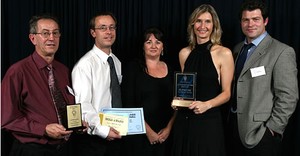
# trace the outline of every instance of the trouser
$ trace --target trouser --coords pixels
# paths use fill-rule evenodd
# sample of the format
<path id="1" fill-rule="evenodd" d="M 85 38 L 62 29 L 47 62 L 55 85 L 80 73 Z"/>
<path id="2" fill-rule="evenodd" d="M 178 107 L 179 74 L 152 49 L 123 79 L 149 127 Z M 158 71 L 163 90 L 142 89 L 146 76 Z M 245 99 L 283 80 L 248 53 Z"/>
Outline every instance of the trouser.
<path id="1" fill-rule="evenodd" d="M 120 156 L 121 154 L 120 150 L 121 146 L 121 140 L 116 139 L 112 141 L 108 141 L 98 136 L 86 134 L 74 134 L 76 135 L 72 135 L 71 139 L 73 140 L 74 150 L 75 151 L 74 156 Z"/>
<path id="2" fill-rule="evenodd" d="M 10 156 L 63 156 L 72 155 L 72 152 L 70 148 L 70 144 L 68 143 L 61 144 L 55 145 L 46 144 L 30 143 L 22 143 L 16 139 L 15 139 L 12 146 L 10 154 Z"/>
<path id="3" fill-rule="evenodd" d="M 281 150 L 281 136 L 277 135 L 273 136 L 269 129 L 267 128 L 265 132 L 265 133 L 260 141 L 255 147 L 251 148 L 246 148 L 242 143 L 239 134 L 238 130 L 237 115 L 236 113 L 230 113 L 229 120 L 228 131 L 227 144 L 229 144 L 229 148 L 228 155 L 252 156 L 277 156 L 280 154 Z"/>

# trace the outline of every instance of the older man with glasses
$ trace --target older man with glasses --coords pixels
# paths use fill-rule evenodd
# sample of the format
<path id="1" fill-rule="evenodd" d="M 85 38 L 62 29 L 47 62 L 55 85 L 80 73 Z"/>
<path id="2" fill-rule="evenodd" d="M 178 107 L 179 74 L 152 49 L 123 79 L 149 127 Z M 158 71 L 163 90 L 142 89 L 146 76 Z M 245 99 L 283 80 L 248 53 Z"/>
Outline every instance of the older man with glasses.
<path id="1" fill-rule="evenodd" d="M 35 47 L 35 51 L 29 56 L 11 66 L 6 73 L 2 81 L 1 90 L 2 93 L 1 104 L 1 127 L 5 130 L 11 132 L 14 137 L 13 145 L 10 154 L 12 156 L 22 156 L 26 155 L 37 156 L 46 155 L 50 156 L 71 155 L 69 143 L 67 140 L 72 131 L 68 131 L 62 124 L 60 110 L 59 106 L 64 106 L 75 102 L 74 97 L 66 88 L 70 88 L 69 71 L 67 67 L 54 59 L 59 46 L 60 34 L 58 21 L 55 17 L 47 15 L 33 16 L 29 22 L 30 26 L 29 38 Z M 53 94 L 53 86 L 55 91 L 60 98 L 60 101 L 56 101 Z M 48 84 L 50 81 L 49 77 L 52 77 L 52 86 Z"/>

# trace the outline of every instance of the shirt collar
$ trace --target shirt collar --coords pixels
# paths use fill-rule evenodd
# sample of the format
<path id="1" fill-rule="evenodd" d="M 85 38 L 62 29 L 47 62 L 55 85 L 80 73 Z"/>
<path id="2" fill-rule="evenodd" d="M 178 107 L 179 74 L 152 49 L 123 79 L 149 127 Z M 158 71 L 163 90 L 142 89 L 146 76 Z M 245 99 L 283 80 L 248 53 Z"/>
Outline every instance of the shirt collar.
<path id="1" fill-rule="evenodd" d="M 35 51 L 32 55 L 33 60 L 39 69 L 43 69 L 43 68 L 47 69 L 48 65 L 48 63 Z M 52 68 L 55 69 L 56 69 L 57 65 L 57 63 L 55 59 L 54 58 L 52 62 L 51 65 L 52 63 Z"/>
<path id="2" fill-rule="evenodd" d="M 258 45 L 267 35 L 268 34 L 267 31 L 266 31 L 251 42 L 257 47 Z M 245 38 L 244 43 L 247 44 L 247 40 Z"/>
<path id="3" fill-rule="evenodd" d="M 109 56 L 110 56 L 114 57 L 113 56 L 112 50 L 110 50 L 110 54 L 108 55 L 100 49 L 95 45 L 93 46 L 93 50 L 98 57 L 105 63 L 106 63 Z"/>
<path id="4" fill-rule="evenodd" d="M 36 64 L 39 69 L 46 68 L 48 65 L 48 63 L 35 51 L 32 55 L 33 60 Z"/>

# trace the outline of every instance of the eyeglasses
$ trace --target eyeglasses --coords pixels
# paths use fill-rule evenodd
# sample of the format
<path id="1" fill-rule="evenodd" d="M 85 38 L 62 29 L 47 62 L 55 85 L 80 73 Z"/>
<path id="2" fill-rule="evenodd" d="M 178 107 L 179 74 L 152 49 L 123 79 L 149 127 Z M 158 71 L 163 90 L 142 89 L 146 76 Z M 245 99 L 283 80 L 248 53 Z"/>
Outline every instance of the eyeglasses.
<path id="1" fill-rule="evenodd" d="M 109 29 L 110 31 L 114 31 L 118 28 L 115 26 L 109 26 L 103 25 L 99 27 L 94 28 L 100 30 L 102 32 L 108 31 L 106 30 Z"/>
<path id="2" fill-rule="evenodd" d="M 59 31 L 55 31 L 51 32 L 47 31 L 43 31 L 40 33 L 32 33 L 35 34 L 39 34 L 44 38 L 49 38 L 51 34 L 52 34 L 54 38 L 59 38 L 61 34 L 60 33 Z"/>

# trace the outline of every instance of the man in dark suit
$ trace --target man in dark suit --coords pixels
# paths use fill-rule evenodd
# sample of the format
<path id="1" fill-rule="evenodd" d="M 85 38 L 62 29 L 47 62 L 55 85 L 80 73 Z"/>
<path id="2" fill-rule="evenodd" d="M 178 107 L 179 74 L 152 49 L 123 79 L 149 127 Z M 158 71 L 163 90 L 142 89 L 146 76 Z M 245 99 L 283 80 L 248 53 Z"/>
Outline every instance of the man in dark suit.
<path id="1" fill-rule="evenodd" d="M 233 86 L 232 103 L 230 118 L 230 123 L 233 145 L 231 149 L 232 155 L 254 156 L 274 156 L 279 154 L 282 135 L 288 122 L 289 118 L 295 110 L 298 98 L 297 66 L 295 53 L 292 47 L 282 43 L 272 37 L 266 32 L 265 28 L 268 23 L 268 15 L 266 5 L 261 1 L 252 1 L 243 2 L 240 12 L 241 27 L 245 37 L 244 41 L 236 45 L 233 51 L 236 57 L 235 66 L 235 78 Z M 243 44 L 250 45 L 247 49 Z"/>

